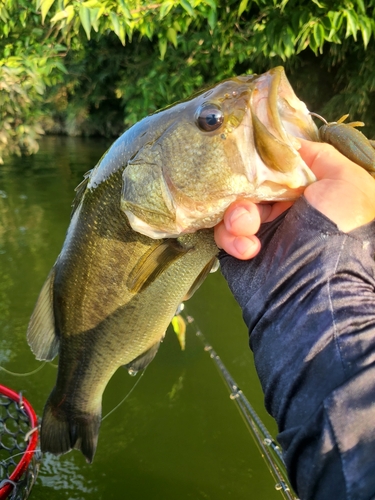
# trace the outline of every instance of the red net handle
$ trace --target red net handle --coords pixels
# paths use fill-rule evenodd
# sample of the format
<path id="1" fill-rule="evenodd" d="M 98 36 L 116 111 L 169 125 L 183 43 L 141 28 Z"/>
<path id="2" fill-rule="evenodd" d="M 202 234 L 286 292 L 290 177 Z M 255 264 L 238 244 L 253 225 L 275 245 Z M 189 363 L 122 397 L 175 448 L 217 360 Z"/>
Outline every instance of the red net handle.
<path id="1" fill-rule="evenodd" d="M 16 483 L 17 481 L 28 467 L 31 460 L 36 449 L 38 441 L 38 429 L 31 433 L 27 447 L 15 469 L 9 479 Z M 23 407 L 30 420 L 30 426 L 32 430 L 37 427 L 38 423 L 36 414 L 30 403 L 21 395 L 6 387 L 0 384 L 0 395 L 3 395 L 15 401 Z M 5 500 L 13 488 L 12 483 L 6 483 L 0 490 L 0 500 Z"/>

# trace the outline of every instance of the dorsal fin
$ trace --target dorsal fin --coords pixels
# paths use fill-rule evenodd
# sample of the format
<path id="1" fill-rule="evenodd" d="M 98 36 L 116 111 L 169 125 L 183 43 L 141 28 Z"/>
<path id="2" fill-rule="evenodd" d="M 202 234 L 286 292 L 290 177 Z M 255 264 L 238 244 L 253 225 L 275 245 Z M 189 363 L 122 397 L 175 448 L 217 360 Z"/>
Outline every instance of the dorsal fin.
<path id="1" fill-rule="evenodd" d="M 72 204 L 71 218 L 79 205 L 82 199 L 87 187 L 90 177 L 92 170 L 93 169 L 91 169 L 84 174 L 84 178 L 81 182 L 75 189 L 76 194 Z"/>
<path id="2" fill-rule="evenodd" d="M 27 339 L 32 351 L 38 360 L 52 360 L 58 353 L 59 343 L 59 339 L 56 334 L 55 327 L 55 323 L 53 309 L 53 287 L 55 275 L 55 270 L 53 267 L 50 273 L 42 288 L 40 293 L 29 323 L 27 333 Z"/>
<path id="3" fill-rule="evenodd" d="M 184 248 L 174 239 L 169 239 L 167 240 L 163 240 L 157 245 L 153 247 L 143 255 L 133 269 L 129 276 L 128 283 L 129 290 L 134 293 L 140 292 L 146 288 L 165 270 L 174 262 L 179 258 L 186 254 L 189 250 Z"/>

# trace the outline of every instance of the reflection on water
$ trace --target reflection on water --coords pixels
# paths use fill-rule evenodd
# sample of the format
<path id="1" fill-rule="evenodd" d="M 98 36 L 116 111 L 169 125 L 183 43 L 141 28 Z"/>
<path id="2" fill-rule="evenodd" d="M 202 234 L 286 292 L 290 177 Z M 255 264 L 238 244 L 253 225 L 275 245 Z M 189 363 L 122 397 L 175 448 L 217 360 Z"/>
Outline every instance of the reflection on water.
<path id="1" fill-rule="evenodd" d="M 43 471 L 40 475 L 39 482 L 45 489 L 48 493 L 52 499 L 54 490 L 64 491 L 67 498 L 77 500 L 95 497 L 96 489 L 91 480 L 87 480 L 84 474 L 84 470 L 75 464 L 71 456 L 58 457 L 48 454 L 43 458 Z"/>
<path id="2" fill-rule="evenodd" d="M 275 490 L 273 481 L 219 374 L 192 331 L 188 329 L 186 350 L 182 352 L 173 331 L 169 331 L 157 355 L 135 389 L 118 409 L 103 421 L 94 463 L 89 466 L 79 452 L 73 452 L 61 458 L 45 455 L 39 477 L 32 490 L 31 499 L 110 499 L 126 497 L 138 500 L 210 499 L 214 500 L 245 499 L 269 500 L 283 498 Z M 84 173 L 95 165 L 108 145 L 104 141 L 49 137 L 42 142 L 40 152 L 33 157 L 13 158 L 0 168 L 0 366 L 15 372 L 29 372 L 40 366 L 28 348 L 25 335 L 29 318 L 41 287 L 60 250 L 68 224 L 74 191 Z M 263 398 L 256 378 L 246 333 L 239 309 L 220 274 L 216 273 L 209 277 L 201 288 L 189 302 L 189 310 L 248 398 L 273 432 L 273 423 L 263 410 Z M 40 416 L 56 376 L 55 363 L 46 365 L 36 374 L 21 378 L 0 371 L 0 382 L 22 392 L 33 405 Z M 103 416 L 113 409 L 131 390 L 138 378 L 130 378 L 126 370 L 120 369 L 110 382 L 104 394 Z"/>

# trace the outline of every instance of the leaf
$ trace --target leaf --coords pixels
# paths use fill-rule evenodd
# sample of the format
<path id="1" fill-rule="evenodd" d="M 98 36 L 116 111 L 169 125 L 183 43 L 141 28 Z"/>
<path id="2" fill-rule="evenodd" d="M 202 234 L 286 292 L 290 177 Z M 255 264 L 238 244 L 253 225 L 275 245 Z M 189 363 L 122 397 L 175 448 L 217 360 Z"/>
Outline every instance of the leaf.
<path id="1" fill-rule="evenodd" d="M 117 34 L 115 35 L 119 35 L 120 27 L 119 19 L 118 18 L 117 14 L 112 11 L 110 12 L 110 16 L 112 23 L 114 31 Z"/>
<path id="2" fill-rule="evenodd" d="M 317 48 L 322 49 L 324 42 L 325 36 L 325 31 L 323 25 L 319 22 L 318 22 L 314 24 L 313 29 L 313 36 L 315 40 Z"/>
<path id="3" fill-rule="evenodd" d="M 164 38 L 160 38 L 158 42 L 160 55 L 160 59 L 163 60 L 167 49 L 167 40 Z"/>
<path id="4" fill-rule="evenodd" d="M 286 57 L 287 58 L 291 57 L 294 54 L 295 50 L 295 36 L 293 31 L 290 26 L 286 28 L 288 29 L 283 30 L 281 38 L 284 45 L 284 53 Z"/>
<path id="5" fill-rule="evenodd" d="M 63 73 L 68 74 L 68 70 L 67 69 L 63 63 L 63 62 L 58 60 L 54 62 L 54 67 L 58 69 L 63 72 Z"/>
<path id="6" fill-rule="evenodd" d="M 351 34 L 353 37 L 355 41 L 357 37 L 356 38 L 358 27 L 358 20 L 357 15 L 354 10 L 344 9 L 344 13 L 347 20 L 347 26 L 345 38 L 348 38 Z"/>
<path id="7" fill-rule="evenodd" d="M 121 11 L 125 19 L 132 19 L 132 15 L 125 2 L 123 1 L 125 0 L 120 0 L 119 3 Z"/>
<path id="8" fill-rule="evenodd" d="M 84 2 L 81 5 L 90 9 L 95 8 L 99 8 L 101 6 L 101 2 L 100 2 L 97 0 L 88 0 Z"/>
<path id="9" fill-rule="evenodd" d="M 91 9 L 90 10 L 90 22 L 93 29 L 97 32 L 98 32 L 99 28 L 98 24 L 100 8 L 93 8 Z"/>
<path id="10" fill-rule="evenodd" d="M 57 22 L 62 20 L 63 19 L 68 17 L 68 13 L 66 10 L 62 10 L 62 11 L 56 13 L 51 19 L 51 23 L 54 24 Z"/>
<path id="11" fill-rule="evenodd" d="M 319 7 L 319 8 L 324 9 L 325 7 L 326 6 L 317 0 L 313 0 L 311 1 Z"/>
<path id="12" fill-rule="evenodd" d="M 369 42 L 372 32 L 372 27 L 371 22 L 369 18 L 364 16 L 361 16 L 359 20 L 360 28 L 363 40 L 364 47 L 366 48 Z"/>
<path id="13" fill-rule="evenodd" d="M 214 0 L 204 0 L 204 3 L 211 7 L 211 9 L 216 10 L 217 6 L 217 2 Z"/>
<path id="14" fill-rule="evenodd" d="M 118 36 L 123 46 L 125 46 L 126 40 L 126 35 L 125 26 L 123 20 L 121 20 L 120 25 Z"/>
<path id="15" fill-rule="evenodd" d="M 356 2 L 358 5 L 358 11 L 359 11 L 363 14 L 365 14 L 366 10 L 363 0 L 356 0 Z"/>
<path id="16" fill-rule="evenodd" d="M 41 0 L 41 5 L 40 3 L 42 18 L 42 22 L 44 25 L 44 22 L 45 18 L 54 2 L 56 1 L 54 0 Z"/>
<path id="17" fill-rule="evenodd" d="M 327 39 L 331 41 L 335 35 L 339 32 L 340 28 L 341 28 L 344 17 L 344 13 L 342 12 L 335 12 L 332 11 L 328 12 L 327 16 L 331 24 L 331 28 L 328 36 Z"/>
<path id="18" fill-rule="evenodd" d="M 79 16 L 83 27 L 86 33 L 88 40 L 90 40 L 91 24 L 90 14 L 90 10 L 89 8 L 84 6 L 85 5 L 81 5 L 79 11 Z"/>
<path id="19" fill-rule="evenodd" d="M 217 13 L 216 9 L 211 9 L 208 16 L 207 20 L 209 25 L 212 30 L 214 29 L 217 23 Z"/>
<path id="20" fill-rule="evenodd" d="M 298 40 L 297 54 L 304 50 L 308 47 L 313 51 L 316 56 L 317 52 L 318 46 L 313 32 L 316 22 L 315 18 L 306 24 L 301 32 L 300 32 L 296 41 Z"/>
<path id="21" fill-rule="evenodd" d="M 170 1 L 168 0 L 164 2 L 161 5 L 159 12 L 159 18 L 162 19 L 168 14 L 174 5 L 173 1 Z"/>
<path id="22" fill-rule="evenodd" d="M 173 28 L 168 28 L 166 35 L 168 40 L 173 44 L 176 49 L 178 44 L 177 41 L 177 34 L 175 29 Z"/>
<path id="23" fill-rule="evenodd" d="M 238 16 L 239 18 L 246 9 L 248 4 L 248 2 L 250 0 L 241 0 L 238 10 Z"/>
<path id="24" fill-rule="evenodd" d="M 66 22 L 69 23 L 71 22 L 75 14 L 75 11 L 73 6 L 72 5 L 68 5 L 65 10 L 68 14 Z"/>
<path id="25" fill-rule="evenodd" d="M 188 0 L 180 0 L 180 4 L 186 11 L 191 17 L 195 18 L 196 16 L 196 14 L 194 10 Z"/>
<path id="26" fill-rule="evenodd" d="M 9 19 L 9 15 L 5 7 L 1 7 L 0 10 L 0 18 L 5 24 Z"/>

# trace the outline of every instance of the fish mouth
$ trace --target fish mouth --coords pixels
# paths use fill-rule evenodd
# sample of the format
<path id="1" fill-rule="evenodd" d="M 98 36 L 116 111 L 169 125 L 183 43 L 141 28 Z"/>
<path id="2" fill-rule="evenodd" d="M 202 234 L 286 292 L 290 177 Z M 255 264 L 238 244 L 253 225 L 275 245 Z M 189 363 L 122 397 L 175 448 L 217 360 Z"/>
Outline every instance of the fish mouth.
<path id="1" fill-rule="evenodd" d="M 256 192 L 263 199 L 270 196 L 281 199 L 283 186 L 285 187 L 285 199 L 291 199 L 301 193 L 301 187 L 305 187 L 317 179 L 299 155 L 298 151 L 301 147 L 300 138 L 318 142 L 318 131 L 305 104 L 296 96 L 288 80 L 282 67 L 276 67 L 259 77 L 253 84 L 249 100 L 249 111 L 247 119 L 247 123 L 252 131 L 246 150 L 248 157 L 246 173 L 249 182 L 253 184 Z"/>
<path id="2" fill-rule="evenodd" d="M 284 68 L 279 66 L 272 69 L 263 75 L 256 81 L 256 85 L 252 93 L 250 105 L 253 117 L 257 117 L 260 121 L 276 139 L 290 145 L 295 149 L 299 149 L 300 145 L 298 138 L 314 141 L 319 141 L 317 129 L 305 104 L 297 98 L 285 74 Z"/>

